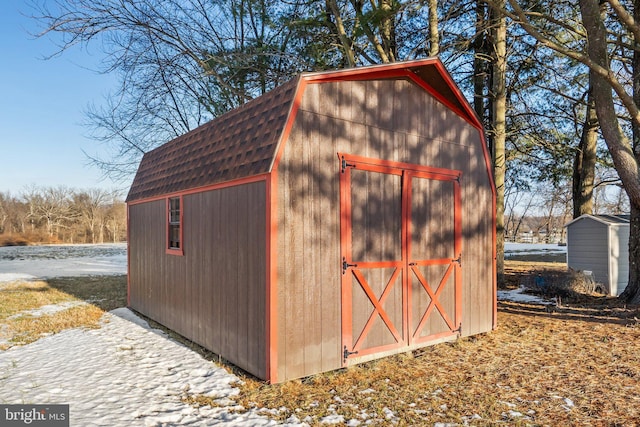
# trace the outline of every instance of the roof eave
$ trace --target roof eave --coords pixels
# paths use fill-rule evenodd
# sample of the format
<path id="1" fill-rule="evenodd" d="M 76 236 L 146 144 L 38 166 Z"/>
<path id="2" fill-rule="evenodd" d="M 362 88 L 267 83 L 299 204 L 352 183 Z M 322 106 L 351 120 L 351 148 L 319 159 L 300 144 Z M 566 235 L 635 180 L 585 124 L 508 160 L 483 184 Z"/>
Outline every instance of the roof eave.
<path id="1" fill-rule="evenodd" d="M 607 226 L 622 226 L 629 225 L 629 222 L 621 219 L 619 222 L 611 221 L 607 221 L 602 218 L 595 215 L 587 214 L 583 214 L 563 226 L 567 227 L 581 220 L 591 219 Z"/>

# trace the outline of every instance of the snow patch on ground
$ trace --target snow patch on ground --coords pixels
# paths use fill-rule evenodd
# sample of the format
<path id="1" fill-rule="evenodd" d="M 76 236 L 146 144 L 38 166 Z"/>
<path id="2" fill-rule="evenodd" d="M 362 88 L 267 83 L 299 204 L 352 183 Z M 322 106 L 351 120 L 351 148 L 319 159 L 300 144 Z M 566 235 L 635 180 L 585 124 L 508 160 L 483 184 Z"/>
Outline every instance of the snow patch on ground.
<path id="1" fill-rule="evenodd" d="M 56 304 L 45 305 L 33 310 L 26 310 L 9 317 L 8 319 L 14 319 L 22 317 L 40 317 L 44 315 L 49 315 L 72 308 L 81 306 L 88 305 L 88 303 L 84 301 L 79 301 L 69 301 L 63 302 Z"/>
<path id="2" fill-rule="evenodd" d="M 568 247 L 564 246 L 560 246 L 557 244 L 545 244 L 523 243 L 516 243 L 506 242 L 504 252 L 505 250 L 505 256 L 516 254 L 533 254 L 566 253 Z"/>
<path id="3" fill-rule="evenodd" d="M 503 301 L 507 301 L 523 303 L 527 303 L 547 305 L 556 305 L 555 301 L 546 300 L 540 296 L 527 294 L 525 292 L 525 287 L 519 287 L 521 288 L 510 290 L 497 290 L 497 296 L 498 300 Z"/>
<path id="4" fill-rule="evenodd" d="M 169 339 L 163 332 L 150 328 L 148 324 L 125 307 L 105 314 L 101 329 L 71 329 L 42 339 L 26 346 L 12 348 L 0 354 L 0 404 L 24 404 L 69 403 L 71 425 L 96 426 L 169 426 L 230 424 L 240 426 L 273 426 L 275 422 L 253 411 L 238 413 L 231 398 L 240 392 L 234 387 L 237 377 L 178 343 Z M 213 397 L 223 404 L 218 407 L 194 407 L 180 400 L 191 394 L 201 394 Z"/>
<path id="5" fill-rule="evenodd" d="M 3 285 L 12 282 L 22 280 L 28 280 L 26 281 L 37 279 L 37 277 L 30 274 L 22 273 L 0 273 L 0 289 L 2 289 Z M 0 269 L 4 269 L 5 266 L 3 261 L 0 265 Z"/>
<path id="6" fill-rule="evenodd" d="M 342 424 L 346 421 L 343 415 L 333 414 L 332 415 L 328 415 L 320 419 L 320 423 L 323 424 Z"/>

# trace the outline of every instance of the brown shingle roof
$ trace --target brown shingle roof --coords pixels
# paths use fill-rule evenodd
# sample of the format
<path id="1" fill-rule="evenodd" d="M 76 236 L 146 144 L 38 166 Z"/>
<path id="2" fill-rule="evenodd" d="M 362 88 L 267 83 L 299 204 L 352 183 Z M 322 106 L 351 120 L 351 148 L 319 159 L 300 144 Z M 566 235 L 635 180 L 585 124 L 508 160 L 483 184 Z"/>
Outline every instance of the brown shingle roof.
<path id="1" fill-rule="evenodd" d="M 128 202 L 205 186 L 268 172 L 289 113 L 299 80 L 296 78 L 285 84 L 147 153 L 143 157 L 127 197 Z"/>

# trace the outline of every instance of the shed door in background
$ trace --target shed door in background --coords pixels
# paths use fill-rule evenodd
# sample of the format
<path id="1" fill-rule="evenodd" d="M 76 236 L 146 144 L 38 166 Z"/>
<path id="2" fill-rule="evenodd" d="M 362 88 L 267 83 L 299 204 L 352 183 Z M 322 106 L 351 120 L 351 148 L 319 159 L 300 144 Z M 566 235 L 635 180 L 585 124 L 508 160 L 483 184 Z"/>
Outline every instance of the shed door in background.
<path id="1" fill-rule="evenodd" d="M 342 286 L 342 313 L 343 363 L 367 355 L 391 351 L 458 332 L 460 319 L 460 213 L 458 173 L 339 154 L 340 168 Z"/>

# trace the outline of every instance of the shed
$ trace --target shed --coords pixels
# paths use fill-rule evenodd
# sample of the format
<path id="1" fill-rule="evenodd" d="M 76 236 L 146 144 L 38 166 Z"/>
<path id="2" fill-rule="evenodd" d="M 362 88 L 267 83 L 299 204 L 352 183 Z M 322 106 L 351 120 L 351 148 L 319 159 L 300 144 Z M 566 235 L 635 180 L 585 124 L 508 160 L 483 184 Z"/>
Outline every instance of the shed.
<path id="1" fill-rule="evenodd" d="M 127 196 L 128 216 L 128 306 L 208 349 L 259 378 L 279 382 L 345 367 L 356 363 L 492 330 L 496 323 L 495 242 L 495 191 L 481 123 L 438 58 L 326 72 L 306 73 L 228 113 L 145 154 Z"/>
<path id="2" fill-rule="evenodd" d="M 569 268 L 582 271 L 591 271 L 594 280 L 606 286 L 605 292 L 613 296 L 619 296 L 627 286 L 629 273 L 629 227 L 630 215 L 594 215 L 584 214 L 565 225 L 567 232 L 567 264 Z"/>

